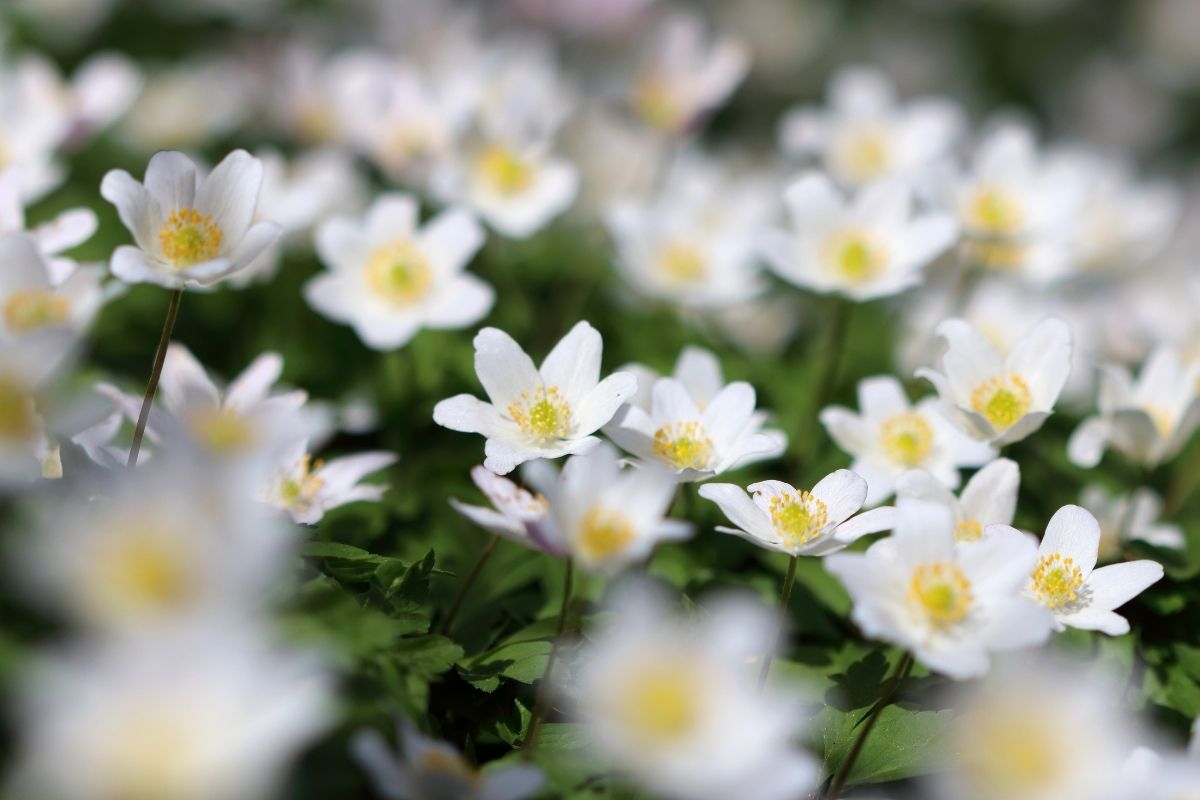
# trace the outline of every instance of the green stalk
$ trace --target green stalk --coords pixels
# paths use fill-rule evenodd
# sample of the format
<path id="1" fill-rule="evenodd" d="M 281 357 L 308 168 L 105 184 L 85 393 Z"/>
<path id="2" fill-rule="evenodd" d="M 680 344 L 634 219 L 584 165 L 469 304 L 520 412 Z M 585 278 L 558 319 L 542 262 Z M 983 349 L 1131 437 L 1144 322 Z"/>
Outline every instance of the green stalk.
<path id="1" fill-rule="evenodd" d="M 838 770 L 825 796 L 827 800 L 837 800 L 873 728 L 877 722 L 883 710 L 889 703 L 899 685 L 912 668 L 914 662 L 911 654 L 905 652 L 881 692 L 879 699 L 870 711 L 850 751 Z"/>
<path id="2" fill-rule="evenodd" d="M 758 685 L 760 689 L 765 685 L 771 668 L 775 652 L 780 648 L 783 639 L 788 617 L 788 606 L 795 579 L 799 556 L 793 554 L 790 559 L 782 587 L 778 605 L 778 618 L 777 627 L 770 647 L 764 656 L 761 670 L 759 676 Z"/>
<path id="3" fill-rule="evenodd" d="M 499 536 L 494 534 L 482 550 L 457 591 L 453 599 L 449 610 L 439 625 L 437 632 L 442 635 L 448 634 L 455 619 L 468 593 L 495 549 L 500 540 Z"/>
<path id="4" fill-rule="evenodd" d="M 556 630 L 546 665 L 539 683 L 535 702 L 522 747 L 522 756 L 524 760 L 532 760 L 536 752 L 536 735 L 549 708 L 550 689 L 549 684 L 558 655 L 560 642 L 564 632 L 573 588 L 573 562 L 571 558 L 566 558 L 563 594 Z"/>
<path id="5" fill-rule="evenodd" d="M 183 290 L 181 286 L 172 292 L 165 321 L 157 348 L 150 378 L 143 400 L 135 428 L 126 467 L 136 466 L 148 420 L 163 368 L 168 347 L 178 315 Z"/>

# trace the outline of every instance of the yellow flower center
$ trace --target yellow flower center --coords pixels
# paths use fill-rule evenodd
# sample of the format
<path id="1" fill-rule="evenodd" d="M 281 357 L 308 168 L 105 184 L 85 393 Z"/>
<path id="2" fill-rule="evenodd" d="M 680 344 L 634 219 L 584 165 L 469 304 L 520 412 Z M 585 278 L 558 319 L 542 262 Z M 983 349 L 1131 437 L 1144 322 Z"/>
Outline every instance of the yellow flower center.
<path id="1" fill-rule="evenodd" d="M 531 392 L 522 392 L 520 399 L 510 404 L 507 410 L 510 417 L 527 436 L 536 441 L 544 443 L 567 437 L 571 426 L 571 408 L 559 394 L 556 386 L 538 388 Z"/>
<path id="2" fill-rule="evenodd" d="M 1009 272 L 1018 271 L 1026 264 L 1028 249 L 1024 244 L 1015 241 L 973 240 L 963 242 L 964 261 L 988 269 Z"/>
<path id="3" fill-rule="evenodd" d="M 887 171 L 891 163 L 891 149 L 886 132 L 877 128 L 872 127 L 853 132 L 847 136 L 838 151 L 841 172 L 856 183 L 865 183 L 881 176 Z"/>
<path id="4" fill-rule="evenodd" d="M 419 763 L 422 772 L 440 773 L 465 781 L 472 785 L 480 783 L 480 773 L 463 758 L 457 754 L 438 749 L 429 749 L 422 756 Z"/>
<path id="5" fill-rule="evenodd" d="M 679 470 L 689 469 L 706 470 L 712 457 L 713 443 L 699 422 L 690 422 L 668 424 L 655 431 L 653 442 L 654 451 L 660 458 L 674 469 Z"/>
<path id="6" fill-rule="evenodd" d="M 494 144 L 485 148 L 477 158 L 476 169 L 483 182 L 503 196 L 511 197 L 524 193 L 533 185 L 537 174 L 537 166 L 508 145 Z"/>
<path id="7" fill-rule="evenodd" d="M 63 325 L 67 321 L 69 314 L 69 304 L 66 299 L 47 290 L 14 291 L 4 303 L 3 314 L 6 326 L 11 331 L 21 333 L 48 327 Z"/>
<path id="8" fill-rule="evenodd" d="M 28 440 L 38 432 L 39 425 L 32 398 L 27 394 L 23 385 L 10 377 L 0 374 L 0 441 L 21 442 Z"/>
<path id="9" fill-rule="evenodd" d="M 971 396 L 971 407 L 983 416 L 998 431 L 1006 430 L 1028 413 L 1032 402 L 1031 394 L 1027 384 L 1019 375 L 1006 375 L 988 379 L 975 388 Z"/>
<path id="10" fill-rule="evenodd" d="M 311 454 L 306 454 L 302 460 L 298 470 L 293 474 L 286 475 L 279 486 L 279 496 L 284 506 L 290 508 L 304 509 L 310 507 L 326 481 L 313 470 L 319 470 L 323 463 L 319 460 L 314 463 Z"/>
<path id="11" fill-rule="evenodd" d="M 190 554 L 182 549 L 173 536 L 155 527 L 152 520 L 113 520 L 114 528 L 92 564 L 92 586 L 101 606 L 115 612 L 162 613 L 179 609 L 187 605 L 194 595 L 196 587 L 188 568 Z"/>
<path id="12" fill-rule="evenodd" d="M 684 123 L 684 113 L 671 81 L 659 73 L 650 72 L 643 75 L 635 84 L 632 96 L 632 104 L 635 111 L 647 125 L 661 132 L 668 133 L 675 133 Z"/>
<path id="13" fill-rule="evenodd" d="M 1039 720 L 1030 718 L 1022 709 L 991 708 L 985 713 L 972 715 L 972 724 L 963 737 L 963 763 L 973 787 L 981 797 L 1012 798 L 1040 795 L 1058 782 L 1059 760 L 1063 755 L 1058 741 L 1042 727 Z"/>
<path id="14" fill-rule="evenodd" d="M 1175 421 L 1173 416 L 1168 410 L 1156 405 L 1151 404 L 1144 407 L 1145 412 L 1152 422 L 1159 437 L 1165 439 L 1170 438 L 1175 430 Z"/>
<path id="15" fill-rule="evenodd" d="M 613 707 L 624 731 L 635 741 L 650 746 L 668 745 L 686 737 L 694 731 L 702 721 L 705 695 L 695 668 L 681 660 L 675 663 L 650 662 L 634 666 L 624 678 L 623 692 L 615 699 Z"/>
<path id="16" fill-rule="evenodd" d="M 101 796 L 129 800 L 202 800 L 205 791 L 196 783 L 203 780 L 209 763 L 203 744 L 197 741 L 195 727 L 186 711 L 181 709 L 171 710 L 160 705 L 136 710 L 120 718 L 118 726 L 99 744 L 102 748 L 100 786 Z"/>
<path id="17" fill-rule="evenodd" d="M 167 219 L 159 234 L 160 244 L 164 256 L 175 269 L 185 269 L 195 265 L 215 259 L 219 253 L 224 234 L 220 227 L 214 223 L 210 214 L 201 214 L 194 208 L 185 208 L 172 213 Z"/>
<path id="18" fill-rule="evenodd" d="M 426 295 L 432 283 L 433 272 L 425 256 L 412 242 L 403 239 L 375 248 L 369 256 L 365 270 L 365 279 L 369 289 L 390 304 L 400 307 L 411 305 Z"/>
<path id="19" fill-rule="evenodd" d="M 704 253 L 697 246 L 684 242 L 670 242 L 660 249 L 657 264 L 663 275 L 675 283 L 684 284 L 693 284 L 702 282 L 708 276 L 708 263 Z"/>
<path id="20" fill-rule="evenodd" d="M 620 513 L 601 506 L 595 506 L 589 510 L 582 520 L 576 544 L 580 554 L 588 561 L 594 563 L 604 561 L 623 552 L 634 539 L 634 531 L 632 525 L 625 516 Z"/>
<path id="21" fill-rule="evenodd" d="M 999 187 L 991 186 L 984 186 L 975 191 L 968 204 L 967 215 L 970 226 L 977 231 L 988 236 L 1001 237 L 1009 237 L 1019 232 L 1025 221 L 1025 211 L 1020 200 L 1007 190 Z"/>
<path id="22" fill-rule="evenodd" d="M 1084 580 L 1081 570 L 1070 557 L 1065 557 L 1057 552 L 1041 557 L 1031 577 L 1031 590 L 1042 604 L 1049 609 L 1058 609 L 1077 601 Z"/>
<path id="23" fill-rule="evenodd" d="M 869 232 L 857 230 L 845 230 L 834 233 L 823 242 L 823 249 L 826 261 L 833 271 L 849 282 L 855 284 L 865 283 L 877 277 L 887 266 L 888 254 L 886 246 Z"/>
<path id="24" fill-rule="evenodd" d="M 255 439 L 251 426 L 245 418 L 230 410 L 214 407 L 199 409 L 191 413 L 187 420 L 187 427 L 195 440 L 214 453 L 224 455 L 232 454 L 249 449 Z"/>
<path id="25" fill-rule="evenodd" d="M 923 463 L 933 448 L 934 440 L 934 431 L 928 421 L 918 413 L 910 411 L 894 415 L 883 422 L 881 428 L 881 439 L 885 451 L 889 458 L 901 465 L 908 467 L 913 467 Z"/>
<path id="26" fill-rule="evenodd" d="M 956 540 L 962 542 L 971 542 L 979 540 L 982 536 L 983 528 L 980 522 L 974 519 L 968 519 L 956 524 L 955 535 Z"/>
<path id="27" fill-rule="evenodd" d="M 828 513 L 826 504 L 805 490 L 773 497 L 770 502 L 770 515 L 774 529 L 786 546 L 793 548 L 800 547 L 820 537 L 828 524 Z"/>
<path id="28" fill-rule="evenodd" d="M 920 565 L 913 573 L 910 584 L 909 600 L 934 627 L 947 628 L 963 620 L 970 610 L 973 601 L 970 582 L 957 565 L 944 561 Z"/>

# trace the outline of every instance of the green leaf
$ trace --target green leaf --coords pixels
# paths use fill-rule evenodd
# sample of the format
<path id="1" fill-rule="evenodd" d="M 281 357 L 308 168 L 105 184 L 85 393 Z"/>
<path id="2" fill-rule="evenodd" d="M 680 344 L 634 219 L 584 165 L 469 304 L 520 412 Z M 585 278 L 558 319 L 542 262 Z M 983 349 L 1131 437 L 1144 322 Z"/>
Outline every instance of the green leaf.
<path id="1" fill-rule="evenodd" d="M 952 718 L 952 711 L 917 711 L 890 704 L 882 710 L 877 722 L 867 738 L 847 780 L 847 785 L 854 785 L 899 780 L 936 771 L 944 754 L 947 742 L 947 724 Z M 860 733 L 868 712 L 864 709 L 846 712 L 827 707 L 816 717 L 823 743 L 825 769 L 828 775 L 835 773 L 848 755 Z"/>

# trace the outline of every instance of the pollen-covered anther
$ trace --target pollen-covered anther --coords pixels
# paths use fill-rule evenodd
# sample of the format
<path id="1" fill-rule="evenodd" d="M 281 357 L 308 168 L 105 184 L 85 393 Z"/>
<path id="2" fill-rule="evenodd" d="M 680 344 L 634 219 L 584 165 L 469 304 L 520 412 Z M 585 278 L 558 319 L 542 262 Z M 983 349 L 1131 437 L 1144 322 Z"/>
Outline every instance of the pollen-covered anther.
<path id="1" fill-rule="evenodd" d="M 877 277 L 886 267 L 888 260 L 888 247 L 869 231 L 851 229 L 838 231 L 828 236 L 821 246 L 825 262 L 833 272 L 852 283 L 864 283 Z"/>
<path id="2" fill-rule="evenodd" d="M 690 421 L 666 425 L 657 430 L 654 435 L 653 446 L 655 453 L 665 462 L 676 470 L 692 469 L 697 470 L 707 469 L 712 458 L 713 442 L 699 422 Z"/>
<path id="3" fill-rule="evenodd" d="M 1010 192 L 1002 188 L 991 186 L 986 186 L 977 190 L 970 199 L 967 213 L 972 228 L 985 235 L 1000 237 L 1007 237 L 1016 234 L 1025 223 L 1025 210 L 1019 199 Z"/>
<path id="4" fill-rule="evenodd" d="M 531 160 L 511 147 L 503 144 L 494 144 L 485 148 L 476 159 L 476 170 L 483 182 L 501 195 L 510 196 L 522 194 L 532 186 L 537 176 L 537 167 Z"/>
<path id="5" fill-rule="evenodd" d="M 886 132 L 873 126 L 858 131 L 847 137 L 836 149 L 835 156 L 842 169 L 859 183 L 864 183 L 883 175 L 888 169 L 892 162 L 891 146 Z"/>
<path id="6" fill-rule="evenodd" d="M 943 562 L 921 564 L 913 573 L 910 583 L 909 600 L 917 610 L 935 627 L 949 627 L 963 620 L 970 611 L 973 601 L 970 582 L 960 568 L 955 564 Z"/>
<path id="7" fill-rule="evenodd" d="M 279 494 L 285 505 L 292 508 L 303 509 L 312 506 L 325 481 L 318 473 L 323 463 L 319 460 L 314 462 L 311 455 L 306 454 L 295 472 L 285 475 L 279 486 Z"/>
<path id="8" fill-rule="evenodd" d="M 968 519 L 957 523 L 955 529 L 955 539 L 960 542 L 971 542 L 979 540 L 982 536 L 983 528 L 980 522 L 974 519 Z"/>
<path id="9" fill-rule="evenodd" d="M 776 532 L 785 544 L 792 547 L 802 546 L 811 542 L 823 534 L 828 523 L 828 510 L 826 504 L 805 490 L 772 497 L 769 505 L 772 524 Z"/>
<path id="10" fill-rule="evenodd" d="M 211 214 L 202 214 L 194 208 L 185 208 L 174 212 L 166 219 L 159 233 L 159 238 L 163 256 L 174 268 L 183 269 L 217 258 L 224 235 L 222 229 L 214 223 Z"/>
<path id="11" fill-rule="evenodd" d="M 1058 609 L 1077 601 L 1084 582 L 1082 571 L 1070 557 L 1065 557 L 1058 553 L 1051 553 L 1040 559 L 1032 575 L 1031 582 L 1031 589 L 1043 605 L 1051 609 Z"/>
<path id="12" fill-rule="evenodd" d="M 986 380 L 975 388 L 971 396 L 971 407 L 983 416 L 995 428 L 1001 431 L 1006 430 L 1027 414 L 1032 404 L 1032 397 L 1028 385 L 1019 375 L 1003 375 Z"/>
<path id="13" fill-rule="evenodd" d="M 673 241 L 663 246 L 659 251 L 657 262 L 660 271 L 667 279 L 680 284 L 691 284 L 701 282 L 708 274 L 708 261 L 701 249 L 689 242 Z"/>
<path id="14" fill-rule="evenodd" d="M 427 294 L 433 279 L 433 272 L 423 253 L 412 243 L 406 240 L 399 240 L 376 248 L 369 256 L 365 271 L 365 281 L 372 292 L 390 304 L 401 307 L 411 305 Z"/>
<path id="15" fill-rule="evenodd" d="M 932 451 L 934 443 L 934 432 L 932 427 L 923 416 L 915 412 L 903 412 L 889 418 L 882 423 L 880 435 L 885 452 L 894 461 L 906 467 L 914 467 L 921 464 Z"/>
<path id="16" fill-rule="evenodd" d="M 601 561 L 622 553 L 634 539 L 634 528 L 624 514 L 605 507 L 597 506 L 590 509 L 581 522 L 579 532 L 578 545 L 580 553 L 590 561 Z"/>
<path id="17" fill-rule="evenodd" d="M 567 437 L 570 431 L 571 412 L 569 406 L 555 386 L 544 387 L 528 392 L 522 392 L 520 399 L 510 404 L 507 409 L 509 417 L 518 425 L 522 432 L 534 440 L 543 443 Z"/>
<path id="18" fill-rule="evenodd" d="M 66 299 L 44 290 L 14 291 L 5 302 L 3 308 L 3 315 L 6 327 L 11 331 L 22 333 L 63 324 L 68 320 L 70 307 Z"/>

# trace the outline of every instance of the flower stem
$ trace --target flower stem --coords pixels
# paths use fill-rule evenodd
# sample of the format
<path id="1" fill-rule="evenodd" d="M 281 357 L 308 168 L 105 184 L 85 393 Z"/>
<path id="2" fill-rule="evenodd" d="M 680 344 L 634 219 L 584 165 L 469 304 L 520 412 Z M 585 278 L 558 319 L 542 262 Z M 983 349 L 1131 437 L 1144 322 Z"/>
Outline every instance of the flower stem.
<path id="1" fill-rule="evenodd" d="M 555 634 L 546 665 L 539 683 L 534 707 L 527 728 L 522 748 L 522 756 L 524 760 L 532 760 L 536 751 L 536 734 L 548 710 L 550 693 L 549 684 L 557 658 L 561 639 L 564 632 L 573 588 L 573 561 L 568 557 L 565 561 L 565 570 L 562 600 Z"/>
<path id="2" fill-rule="evenodd" d="M 861 752 L 870 733 L 877 722 L 883 710 L 889 703 L 899 685 L 908 674 L 914 663 L 911 654 L 905 652 L 882 690 L 879 698 L 870 711 L 850 751 L 840 766 L 825 796 L 827 800 L 837 800 Z"/>
<path id="3" fill-rule="evenodd" d="M 155 355 L 154 363 L 132 438 L 127 467 L 132 467 L 136 465 L 149 416 L 162 372 L 168 347 L 178 315 L 183 289 L 180 287 L 172 291 L 165 321 Z"/>
<path id="4" fill-rule="evenodd" d="M 468 593 L 495 549 L 501 537 L 494 534 L 481 551 L 475 562 L 469 570 L 454 597 L 447 613 L 438 626 L 437 633 L 445 636 L 449 631 Z"/>
<path id="5" fill-rule="evenodd" d="M 806 417 L 797 428 L 801 439 L 797 442 L 798 457 L 802 460 L 813 455 L 812 449 L 805 451 L 815 439 L 819 424 L 818 418 L 821 411 L 833 398 L 845 346 L 846 337 L 855 302 L 840 297 L 834 299 L 827 330 L 826 339 L 821 350 L 815 391 L 811 393 L 813 398 L 813 405 L 806 409 Z"/>
<path id="6" fill-rule="evenodd" d="M 799 555 L 791 555 L 779 598 L 777 627 L 770 647 L 763 657 L 763 663 L 759 676 L 758 685 L 760 689 L 765 685 L 770 671 L 774 655 L 781 645 L 786 626 L 788 605 L 795 579 L 796 571 L 799 559 Z"/>

